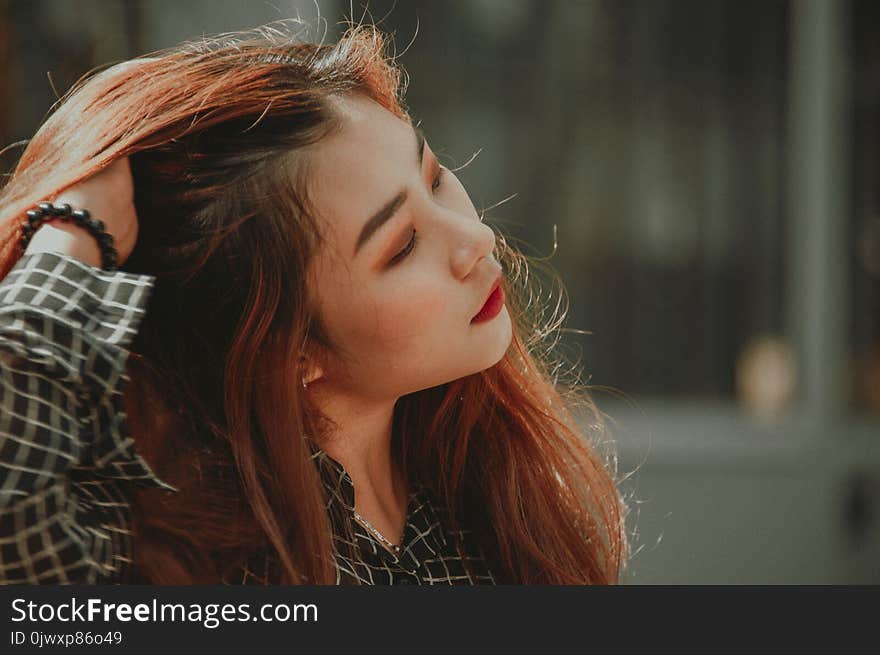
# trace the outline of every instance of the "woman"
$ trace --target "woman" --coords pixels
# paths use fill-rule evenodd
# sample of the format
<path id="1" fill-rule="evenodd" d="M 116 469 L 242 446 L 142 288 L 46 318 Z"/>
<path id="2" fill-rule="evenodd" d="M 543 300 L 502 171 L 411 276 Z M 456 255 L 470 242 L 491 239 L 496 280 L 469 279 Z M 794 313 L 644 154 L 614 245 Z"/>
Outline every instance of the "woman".
<path id="1" fill-rule="evenodd" d="M 441 164 L 402 106 L 400 72 L 385 54 L 382 35 L 372 27 L 357 26 L 332 45 L 307 44 L 276 27 L 193 42 L 109 69 L 75 85 L 32 139 L 2 194 L 0 269 L 0 360 L 2 364 L 2 578 L 7 582 L 285 583 L 579 584 L 616 582 L 626 557 L 625 510 L 610 469 L 581 425 L 597 425 L 598 414 L 586 393 L 553 378 L 541 308 L 530 304 L 526 261 L 484 224 L 456 176 Z M 82 226 L 50 220 L 21 245 L 23 217 L 36 202 L 47 198 L 101 218 L 117 247 L 120 271 L 103 271 L 100 246 Z"/>

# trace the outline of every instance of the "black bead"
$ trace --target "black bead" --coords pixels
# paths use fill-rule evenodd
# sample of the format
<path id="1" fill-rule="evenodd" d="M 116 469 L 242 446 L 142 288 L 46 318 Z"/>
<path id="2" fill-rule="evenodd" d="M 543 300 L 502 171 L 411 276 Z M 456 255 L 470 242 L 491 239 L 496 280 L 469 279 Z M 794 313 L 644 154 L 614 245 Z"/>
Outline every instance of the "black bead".
<path id="1" fill-rule="evenodd" d="M 62 222 L 73 222 L 87 229 L 97 241 L 101 250 L 103 267 L 109 271 L 118 271 L 118 253 L 114 246 L 114 239 L 106 230 L 106 225 L 103 221 L 92 219 L 89 211 L 85 209 L 79 209 L 73 210 L 67 202 L 56 207 L 50 202 L 41 202 L 35 207 L 27 211 L 27 223 L 22 223 L 19 244 L 25 252 L 33 235 L 41 225 L 55 217 L 59 217 Z"/>

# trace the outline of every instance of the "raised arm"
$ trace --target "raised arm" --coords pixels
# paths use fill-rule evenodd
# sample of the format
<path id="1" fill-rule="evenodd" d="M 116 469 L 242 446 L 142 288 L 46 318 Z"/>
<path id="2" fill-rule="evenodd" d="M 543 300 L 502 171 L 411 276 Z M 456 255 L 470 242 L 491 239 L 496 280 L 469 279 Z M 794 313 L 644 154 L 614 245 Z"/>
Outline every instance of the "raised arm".
<path id="1" fill-rule="evenodd" d="M 153 276 L 100 270 L 100 252 L 88 232 L 73 225 L 48 225 L 39 228 L 25 253 L 0 284 L 0 583 L 90 583 L 123 581 L 131 558 L 130 512 L 126 491 L 131 483 L 172 489 L 157 479 L 135 449 L 126 427 L 122 394 L 127 378 L 125 371 L 128 348 L 143 317 L 154 280 Z M 73 202 L 74 192 L 57 202 Z M 86 206 L 83 197 L 76 206 Z"/>

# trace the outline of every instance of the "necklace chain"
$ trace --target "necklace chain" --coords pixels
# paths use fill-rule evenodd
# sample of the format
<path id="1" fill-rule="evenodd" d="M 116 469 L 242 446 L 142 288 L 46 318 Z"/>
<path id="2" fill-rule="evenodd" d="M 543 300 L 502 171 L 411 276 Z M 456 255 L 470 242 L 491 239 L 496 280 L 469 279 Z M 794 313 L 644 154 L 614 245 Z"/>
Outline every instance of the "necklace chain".
<path id="1" fill-rule="evenodd" d="M 380 541 L 388 546 L 394 553 L 396 555 L 400 555 L 400 546 L 391 542 L 385 537 L 368 521 L 356 511 L 352 510 L 355 518 L 365 527 L 373 533 Z"/>

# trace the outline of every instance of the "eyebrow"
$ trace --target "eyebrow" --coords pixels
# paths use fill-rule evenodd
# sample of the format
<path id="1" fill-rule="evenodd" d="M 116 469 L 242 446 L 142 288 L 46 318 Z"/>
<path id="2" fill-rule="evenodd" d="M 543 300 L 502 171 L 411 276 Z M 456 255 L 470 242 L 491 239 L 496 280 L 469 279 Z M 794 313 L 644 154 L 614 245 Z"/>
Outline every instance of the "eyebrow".
<path id="1" fill-rule="evenodd" d="M 395 213 L 405 202 L 408 194 L 406 190 L 402 190 L 371 216 L 362 229 L 355 245 L 353 256 L 357 256 L 362 247 L 382 225 L 392 218 Z M 421 170 L 425 146 L 425 135 L 417 126 L 411 125 L 416 141 L 417 162 Z"/>

